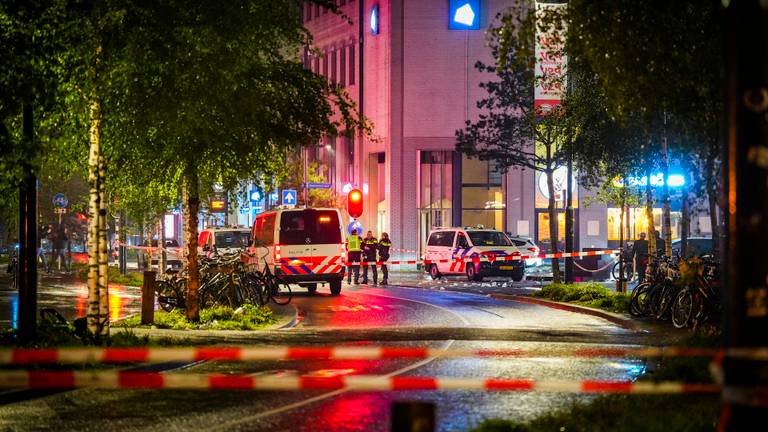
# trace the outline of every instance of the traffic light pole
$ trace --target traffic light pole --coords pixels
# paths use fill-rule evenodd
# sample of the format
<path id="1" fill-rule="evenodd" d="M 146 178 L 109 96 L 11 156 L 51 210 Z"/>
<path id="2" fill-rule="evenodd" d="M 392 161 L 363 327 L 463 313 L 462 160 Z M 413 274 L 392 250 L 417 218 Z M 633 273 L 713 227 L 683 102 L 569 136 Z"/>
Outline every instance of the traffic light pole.
<path id="1" fill-rule="evenodd" d="M 727 168 L 727 222 L 728 232 L 724 270 L 724 334 L 726 347 L 766 347 L 768 343 L 768 250 L 768 182 L 768 74 L 768 58 L 764 55 L 768 49 L 768 11 L 760 0 L 734 0 L 726 7 L 726 111 L 727 143 L 724 161 Z M 723 361 L 725 383 L 720 430 L 731 431 L 752 430 L 768 423 L 768 409 L 764 389 L 768 382 L 768 362 L 727 357 Z"/>
<path id="2" fill-rule="evenodd" d="M 567 170 L 567 189 L 566 193 L 567 199 L 567 205 L 565 215 L 565 246 L 566 252 L 574 252 L 573 207 L 573 195 L 572 190 L 573 186 L 572 181 L 572 149 L 569 149 L 568 153 Z M 574 283 L 573 264 L 573 258 L 568 256 L 565 260 L 565 279 L 566 283 Z"/>

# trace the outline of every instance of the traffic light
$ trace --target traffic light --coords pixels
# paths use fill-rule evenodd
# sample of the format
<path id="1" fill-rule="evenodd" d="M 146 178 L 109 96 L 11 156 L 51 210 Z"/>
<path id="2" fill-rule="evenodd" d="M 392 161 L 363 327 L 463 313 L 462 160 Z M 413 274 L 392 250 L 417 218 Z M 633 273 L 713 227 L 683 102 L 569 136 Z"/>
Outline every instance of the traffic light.
<path id="1" fill-rule="evenodd" d="M 348 194 L 348 203 L 347 207 L 350 217 L 355 218 L 360 217 L 363 211 L 363 196 L 362 192 L 358 189 L 352 189 Z"/>

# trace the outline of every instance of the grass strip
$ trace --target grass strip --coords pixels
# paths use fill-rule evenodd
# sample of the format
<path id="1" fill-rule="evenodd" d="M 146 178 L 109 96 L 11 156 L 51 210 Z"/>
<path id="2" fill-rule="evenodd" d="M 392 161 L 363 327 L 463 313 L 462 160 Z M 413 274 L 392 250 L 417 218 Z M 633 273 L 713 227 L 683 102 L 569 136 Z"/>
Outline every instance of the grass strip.
<path id="1" fill-rule="evenodd" d="M 571 303 L 605 310 L 610 312 L 619 313 L 627 313 L 629 307 L 630 293 L 618 293 L 607 288 L 603 285 L 598 283 L 577 283 L 573 284 L 559 283 L 545 285 L 541 290 L 533 293 L 534 297 L 542 298 L 555 301 Z"/>

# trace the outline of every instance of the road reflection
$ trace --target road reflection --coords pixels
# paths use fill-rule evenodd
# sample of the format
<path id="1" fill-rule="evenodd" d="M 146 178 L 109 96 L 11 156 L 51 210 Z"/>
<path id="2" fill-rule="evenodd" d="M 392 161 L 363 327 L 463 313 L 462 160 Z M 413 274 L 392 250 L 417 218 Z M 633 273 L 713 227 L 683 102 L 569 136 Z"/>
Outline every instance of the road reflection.
<path id="1" fill-rule="evenodd" d="M 69 321 L 86 316 L 88 308 L 88 288 L 83 282 L 65 285 L 40 285 L 38 289 L 38 310 L 45 308 L 54 308 L 65 318 Z M 135 287 L 119 285 L 109 285 L 109 315 L 111 320 L 117 320 L 140 311 L 140 287 Z M 0 308 L 0 328 L 6 327 L 17 328 L 18 324 L 18 316 L 19 300 L 18 291 L 0 291 L 0 305 L 8 305 Z"/>

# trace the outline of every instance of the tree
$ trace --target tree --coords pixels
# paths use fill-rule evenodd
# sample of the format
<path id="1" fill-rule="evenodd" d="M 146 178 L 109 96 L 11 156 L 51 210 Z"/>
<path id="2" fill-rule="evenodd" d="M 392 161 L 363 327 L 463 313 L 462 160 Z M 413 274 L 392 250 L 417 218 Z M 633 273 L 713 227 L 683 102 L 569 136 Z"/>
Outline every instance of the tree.
<path id="1" fill-rule="evenodd" d="M 189 0 L 167 0 L 153 3 L 152 7 L 132 17 L 137 33 L 128 48 L 137 67 L 126 65 L 121 70 L 128 96 L 122 102 L 131 115 L 116 118 L 111 139 L 120 150 L 112 163 L 120 163 L 147 187 L 156 187 L 168 192 L 181 190 L 185 215 L 185 238 L 189 274 L 187 305 L 187 318 L 198 320 L 199 271 L 197 264 L 197 230 L 200 201 L 210 194 L 215 183 L 230 191 L 236 189 L 242 179 L 269 177 L 284 170 L 286 152 L 303 144 L 316 142 L 325 134 L 338 134 L 340 130 L 353 131 L 363 124 L 354 117 L 353 106 L 343 91 L 305 69 L 295 54 L 312 39 L 302 26 L 300 13 L 293 1 L 244 0 L 213 4 Z M 139 153 L 142 163 L 137 163 L 133 153 Z M 317 2 L 330 7 L 330 2 Z"/>
<path id="2" fill-rule="evenodd" d="M 579 132 L 562 106 L 557 106 L 546 114 L 534 107 L 534 86 L 543 79 L 549 80 L 548 85 L 562 84 L 563 77 L 537 77 L 534 70 L 536 64 L 535 41 L 536 32 L 562 34 L 562 16 L 557 11 L 545 9 L 538 14 L 530 5 L 517 5 L 497 15 L 498 27 L 491 27 L 488 32 L 489 42 L 494 61 L 491 66 L 478 61 L 475 66 L 480 71 L 495 75 L 492 81 L 481 83 L 480 87 L 487 91 L 488 96 L 476 103 L 481 112 L 477 121 L 467 121 L 465 128 L 456 132 L 457 150 L 471 157 L 476 157 L 482 160 L 494 160 L 503 173 L 512 167 L 531 169 L 546 176 L 549 195 L 548 209 L 552 252 L 557 254 L 557 215 L 553 174 L 555 170 L 564 165 L 567 155 L 565 150 Z M 554 282 L 560 281 L 558 259 L 552 261 Z M 563 55 L 552 47 L 550 55 Z"/>
<path id="3" fill-rule="evenodd" d="M 640 119 L 645 126 L 646 146 L 646 162 L 658 157 L 666 179 L 668 154 L 673 150 L 681 153 L 692 152 L 707 159 L 708 173 L 717 173 L 719 116 L 722 111 L 720 92 L 722 78 L 720 54 L 722 27 L 719 17 L 719 1 L 678 0 L 666 2 L 606 1 L 573 0 L 569 4 L 568 21 L 570 32 L 566 47 L 570 58 L 587 62 L 596 74 L 605 93 L 610 114 L 620 119 Z M 717 175 L 708 175 L 707 187 L 713 221 L 717 222 L 716 201 Z M 671 246 L 668 188 L 664 186 L 664 221 L 668 253 Z M 718 223 L 712 223 L 713 237 L 719 239 Z M 669 137 L 679 137 L 676 143 Z"/>

